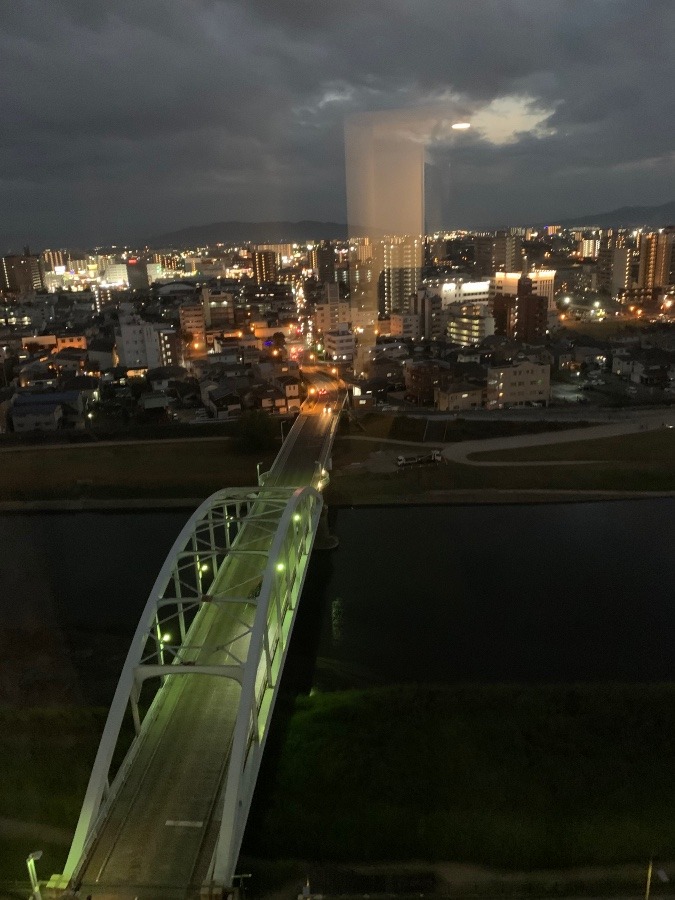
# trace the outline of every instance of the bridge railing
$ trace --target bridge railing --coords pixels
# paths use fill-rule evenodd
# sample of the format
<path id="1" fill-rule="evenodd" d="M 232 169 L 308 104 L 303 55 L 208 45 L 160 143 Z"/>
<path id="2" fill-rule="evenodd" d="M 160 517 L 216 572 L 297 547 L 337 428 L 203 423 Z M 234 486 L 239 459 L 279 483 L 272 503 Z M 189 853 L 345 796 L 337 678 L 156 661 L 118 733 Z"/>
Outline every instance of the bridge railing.
<path id="1" fill-rule="evenodd" d="M 284 512 L 269 553 L 256 615 L 242 688 L 225 786 L 220 830 L 209 874 L 210 882 L 222 889 L 231 885 L 275 703 L 308 563 L 322 508 L 321 494 L 310 486 L 295 491 L 293 500 Z"/>

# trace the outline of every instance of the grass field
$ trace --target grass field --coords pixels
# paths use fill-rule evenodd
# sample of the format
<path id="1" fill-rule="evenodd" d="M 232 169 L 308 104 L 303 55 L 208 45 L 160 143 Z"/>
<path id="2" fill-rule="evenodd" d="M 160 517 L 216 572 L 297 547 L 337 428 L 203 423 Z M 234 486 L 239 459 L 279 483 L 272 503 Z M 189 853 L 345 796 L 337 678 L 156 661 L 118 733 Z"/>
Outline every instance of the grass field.
<path id="1" fill-rule="evenodd" d="M 339 470 L 340 465 L 366 460 L 371 452 L 379 449 L 394 453 L 392 446 L 345 440 L 336 443 L 335 456 L 338 466 L 327 490 L 328 503 L 344 505 L 371 503 L 422 502 L 433 497 L 435 492 L 502 490 L 517 491 L 675 491 L 675 428 L 610 438 L 512 450 L 475 453 L 471 457 L 481 461 L 561 461 L 561 466 L 483 467 L 453 463 L 409 469 L 388 473 Z M 589 460 L 588 465 L 564 465 L 566 461 Z"/>
<path id="2" fill-rule="evenodd" d="M 367 861 L 396 860 L 449 860 L 518 869 L 614 864 L 645 860 L 652 854 L 666 860 L 675 855 L 675 685 L 654 686 L 583 686 L 540 687 L 482 686 L 449 688 L 403 687 L 320 695 L 299 699 L 279 753 L 271 752 L 264 765 L 261 786 L 246 840 L 245 852 L 266 858 Z"/>
<path id="3" fill-rule="evenodd" d="M 433 687 L 411 685 L 299 697 L 285 719 L 282 704 L 267 749 L 244 848 L 248 856 L 270 860 L 312 860 L 326 864 L 418 860 L 468 863 L 512 870 L 615 865 L 645 861 L 652 853 L 661 860 L 675 858 L 675 685 L 506 686 L 492 685 Z M 0 710 L 0 753 L 4 771 L 0 787 L 0 818 L 31 824 L 33 829 L 20 836 L 0 833 L 0 881 L 25 878 L 25 858 L 30 851 L 43 848 L 42 878 L 61 870 L 68 848 L 67 835 L 74 828 L 105 716 L 101 709 Z M 61 829 L 65 837 L 55 841 L 50 829 Z"/>
<path id="4" fill-rule="evenodd" d="M 256 462 L 262 461 L 266 469 L 276 454 L 262 454 L 258 457 L 238 453 L 232 449 L 230 440 L 160 442 L 103 446 L 90 445 L 42 450 L 27 448 L 0 454 L 0 466 L 3 476 L 0 482 L 0 500 L 58 499 L 80 497 L 106 498 L 147 497 L 172 497 L 201 498 L 225 486 L 251 485 L 256 483 Z"/>
<path id="5" fill-rule="evenodd" d="M 0 817 L 24 823 L 32 823 L 33 829 L 20 836 L 0 834 L 0 880 L 26 879 L 25 858 L 34 849 L 43 849 L 45 854 L 40 864 L 41 877 L 48 877 L 64 864 L 69 846 L 67 835 L 74 830 L 105 719 L 108 710 L 87 708 L 9 709 L 0 707 L 0 758 L 2 762 L 2 777 L 0 781 Z M 64 831 L 64 838 L 57 842 L 49 832 L 45 835 L 44 826 Z"/>
<path id="6" fill-rule="evenodd" d="M 673 466 L 675 458 L 675 429 L 660 429 L 633 433 L 615 437 L 515 449 L 473 453 L 469 458 L 478 461 L 574 461 L 589 460 L 619 463 L 635 463 L 657 465 L 665 467 Z"/>

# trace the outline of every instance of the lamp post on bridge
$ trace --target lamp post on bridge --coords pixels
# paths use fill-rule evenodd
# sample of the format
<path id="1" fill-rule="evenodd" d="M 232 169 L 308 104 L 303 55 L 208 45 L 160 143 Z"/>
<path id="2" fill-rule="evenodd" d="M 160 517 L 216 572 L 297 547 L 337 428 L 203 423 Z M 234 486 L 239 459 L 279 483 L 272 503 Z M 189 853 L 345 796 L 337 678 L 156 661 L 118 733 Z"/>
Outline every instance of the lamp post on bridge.
<path id="1" fill-rule="evenodd" d="M 26 862 L 32 889 L 31 897 L 34 900 L 42 900 L 37 877 L 35 863 L 43 856 L 43 851 L 39 850 L 37 851 L 33 851 L 27 858 Z"/>

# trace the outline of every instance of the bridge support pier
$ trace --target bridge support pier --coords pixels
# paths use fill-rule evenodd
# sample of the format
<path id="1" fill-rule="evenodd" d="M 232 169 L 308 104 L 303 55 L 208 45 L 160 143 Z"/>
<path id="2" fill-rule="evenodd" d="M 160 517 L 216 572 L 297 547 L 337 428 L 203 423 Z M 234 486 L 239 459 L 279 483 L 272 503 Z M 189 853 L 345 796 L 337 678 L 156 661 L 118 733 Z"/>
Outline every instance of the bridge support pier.
<path id="1" fill-rule="evenodd" d="M 331 550 L 336 549 L 339 544 L 339 537 L 330 533 L 328 518 L 328 507 L 324 504 L 322 508 L 313 547 L 317 550 Z"/>

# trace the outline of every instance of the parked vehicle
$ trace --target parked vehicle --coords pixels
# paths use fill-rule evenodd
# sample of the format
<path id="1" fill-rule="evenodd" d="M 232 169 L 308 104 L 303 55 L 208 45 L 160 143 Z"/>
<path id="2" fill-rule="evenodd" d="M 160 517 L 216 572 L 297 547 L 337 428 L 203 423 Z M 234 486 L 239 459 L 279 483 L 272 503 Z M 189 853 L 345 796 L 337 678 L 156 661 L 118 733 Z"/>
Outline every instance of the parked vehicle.
<path id="1" fill-rule="evenodd" d="M 397 467 L 404 467 L 434 462 L 442 462 L 441 450 L 435 449 L 428 453 L 419 455 L 407 456 L 399 455 L 397 458 Z"/>

